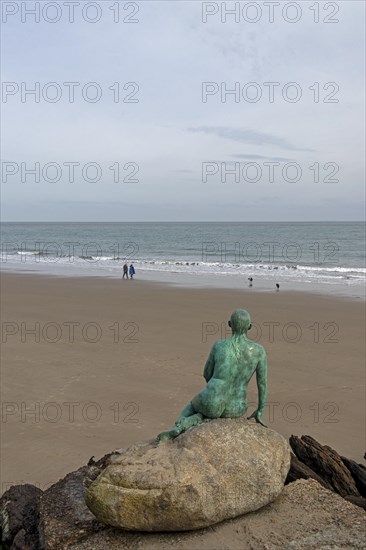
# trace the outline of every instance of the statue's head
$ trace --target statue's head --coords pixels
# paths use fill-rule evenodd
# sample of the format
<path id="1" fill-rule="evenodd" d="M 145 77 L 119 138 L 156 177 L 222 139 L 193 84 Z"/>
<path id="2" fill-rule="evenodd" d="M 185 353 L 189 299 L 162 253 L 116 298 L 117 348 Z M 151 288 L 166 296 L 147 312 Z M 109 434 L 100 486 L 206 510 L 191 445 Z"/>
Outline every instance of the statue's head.
<path id="1" fill-rule="evenodd" d="M 242 334 L 246 334 L 249 329 L 252 327 L 251 320 L 249 313 L 243 309 L 236 309 L 232 314 L 230 319 L 228 323 L 232 330 L 232 333 L 237 335 Z"/>

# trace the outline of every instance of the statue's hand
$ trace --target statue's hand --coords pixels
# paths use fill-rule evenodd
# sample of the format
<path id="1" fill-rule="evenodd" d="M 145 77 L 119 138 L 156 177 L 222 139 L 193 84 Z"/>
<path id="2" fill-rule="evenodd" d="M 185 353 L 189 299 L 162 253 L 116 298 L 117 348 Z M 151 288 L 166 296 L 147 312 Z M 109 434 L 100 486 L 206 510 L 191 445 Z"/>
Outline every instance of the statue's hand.
<path id="1" fill-rule="evenodd" d="M 256 422 L 260 424 L 265 427 L 267 427 L 267 425 L 263 422 L 261 420 L 262 412 L 260 412 L 257 408 L 252 414 L 252 415 L 248 417 L 248 420 L 254 418 Z"/>

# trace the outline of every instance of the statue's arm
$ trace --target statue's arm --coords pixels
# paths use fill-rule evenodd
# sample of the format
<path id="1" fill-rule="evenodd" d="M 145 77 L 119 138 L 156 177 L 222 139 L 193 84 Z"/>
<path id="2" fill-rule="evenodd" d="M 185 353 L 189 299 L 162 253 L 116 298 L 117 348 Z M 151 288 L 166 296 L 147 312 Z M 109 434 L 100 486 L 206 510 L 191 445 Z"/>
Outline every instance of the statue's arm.
<path id="1" fill-rule="evenodd" d="M 258 392 L 258 406 L 257 410 L 260 415 L 263 413 L 264 407 L 266 403 L 267 397 L 267 358 L 264 349 L 257 366 L 256 372 L 256 376 Z"/>
<path id="2" fill-rule="evenodd" d="M 205 365 L 203 375 L 207 383 L 211 378 L 212 378 L 214 370 L 215 362 L 215 358 L 214 360 L 215 354 L 215 344 L 212 348 L 208 358 Z"/>

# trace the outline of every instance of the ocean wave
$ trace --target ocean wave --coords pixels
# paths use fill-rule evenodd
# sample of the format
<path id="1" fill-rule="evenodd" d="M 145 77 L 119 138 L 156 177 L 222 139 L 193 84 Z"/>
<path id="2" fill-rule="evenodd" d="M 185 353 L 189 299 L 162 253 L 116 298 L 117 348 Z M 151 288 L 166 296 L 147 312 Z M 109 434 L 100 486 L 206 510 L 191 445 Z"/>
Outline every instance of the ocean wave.
<path id="1" fill-rule="evenodd" d="M 313 266 L 297 264 L 296 265 L 292 264 L 258 263 L 232 263 L 228 262 L 224 263 L 216 262 L 200 262 L 168 260 L 157 260 L 139 260 L 135 263 L 140 264 L 156 266 L 180 266 L 184 267 L 195 266 L 204 269 L 212 268 L 212 270 L 218 269 L 221 271 L 226 269 L 231 270 L 236 270 L 240 269 L 251 270 L 284 271 L 295 271 L 318 272 L 331 273 L 354 274 L 366 274 L 366 268 L 333 266 L 334 267 Z"/>
<path id="2" fill-rule="evenodd" d="M 13 254 L 22 255 L 29 256 L 38 255 L 41 253 L 38 251 L 28 251 L 18 250 L 13 253 Z M 12 255 L 11 253 L 7 253 L 10 255 Z"/>
<path id="3" fill-rule="evenodd" d="M 118 272 L 122 267 L 124 262 L 134 263 L 136 269 L 141 269 L 147 271 L 161 271 L 173 273 L 183 273 L 219 275 L 235 275 L 242 276 L 255 274 L 265 276 L 286 276 L 291 278 L 298 278 L 307 277 L 313 279 L 320 278 L 343 279 L 357 279 L 362 280 L 366 274 L 366 269 L 362 267 L 341 266 L 308 265 L 285 263 L 266 262 L 258 263 L 218 262 L 201 261 L 190 259 L 185 260 L 180 258 L 157 258 L 133 259 L 107 255 L 96 256 L 88 255 L 73 256 L 69 255 L 61 255 L 57 256 L 37 250 L 28 251 L 17 250 L 13 255 L 9 254 L 6 261 L 13 259 L 15 263 L 30 264 L 32 260 L 38 264 L 45 264 L 52 263 L 60 265 L 72 265 L 84 268 L 90 267 L 110 270 Z"/>

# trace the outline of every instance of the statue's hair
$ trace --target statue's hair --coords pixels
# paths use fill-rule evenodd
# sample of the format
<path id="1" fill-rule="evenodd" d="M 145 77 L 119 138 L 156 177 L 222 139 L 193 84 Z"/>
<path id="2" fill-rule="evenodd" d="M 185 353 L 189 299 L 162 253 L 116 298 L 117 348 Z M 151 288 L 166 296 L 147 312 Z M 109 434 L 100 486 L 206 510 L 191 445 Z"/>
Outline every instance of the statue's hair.
<path id="1" fill-rule="evenodd" d="M 232 331 L 234 335 L 246 334 L 251 327 L 251 319 L 249 314 L 246 310 L 242 309 L 236 309 L 232 314 L 230 319 Z"/>

